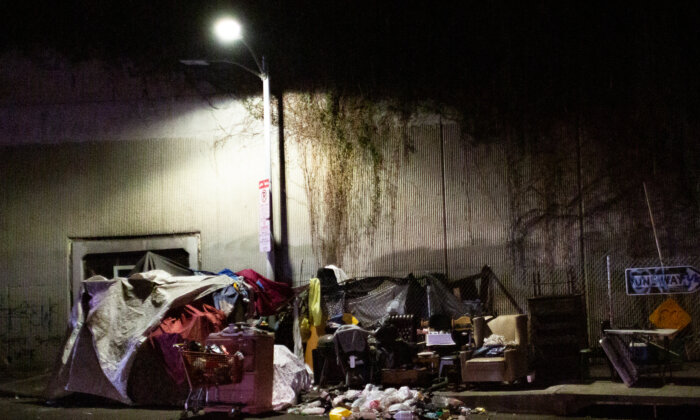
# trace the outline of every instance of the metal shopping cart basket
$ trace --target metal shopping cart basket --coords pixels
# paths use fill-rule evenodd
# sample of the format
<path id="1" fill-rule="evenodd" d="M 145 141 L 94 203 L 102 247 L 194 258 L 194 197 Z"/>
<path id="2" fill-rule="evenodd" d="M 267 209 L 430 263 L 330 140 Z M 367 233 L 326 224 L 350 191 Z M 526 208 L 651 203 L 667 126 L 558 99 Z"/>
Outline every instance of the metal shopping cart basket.
<path id="1" fill-rule="evenodd" d="M 211 388 L 240 382 L 243 374 L 243 357 L 241 353 L 227 354 L 208 353 L 185 350 L 183 346 L 177 346 L 182 360 L 190 390 L 184 405 L 183 418 L 191 414 L 197 414 L 202 410 L 206 411 L 209 400 L 209 392 Z M 234 414 L 241 408 L 232 405 L 230 414 Z"/>

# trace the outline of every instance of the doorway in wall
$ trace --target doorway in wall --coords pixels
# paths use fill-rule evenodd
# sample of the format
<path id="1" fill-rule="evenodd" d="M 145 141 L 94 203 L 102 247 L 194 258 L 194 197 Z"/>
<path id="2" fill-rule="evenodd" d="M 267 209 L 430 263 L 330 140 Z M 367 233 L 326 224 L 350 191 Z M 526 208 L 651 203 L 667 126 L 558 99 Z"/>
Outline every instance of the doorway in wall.
<path id="1" fill-rule="evenodd" d="M 133 269 L 140 259 L 149 251 L 174 261 L 186 267 L 190 267 L 189 254 L 184 248 L 174 248 L 172 249 L 150 250 L 129 251 L 87 254 L 83 258 L 83 278 L 88 278 L 96 275 L 100 275 L 107 278 L 122 277 L 128 277 L 129 272 Z"/>
<path id="2" fill-rule="evenodd" d="M 80 282 L 94 275 L 100 275 L 107 278 L 124 277 L 147 251 L 151 251 L 198 271 L 201 265 L 200 256 L 201 242 L 199 233 L 183 233 L 172 235 L 154 235 L 134 237 L 69 238 L 70 272 L 70 288 L 71 302 L 75 299 L 80 289 Z"/>

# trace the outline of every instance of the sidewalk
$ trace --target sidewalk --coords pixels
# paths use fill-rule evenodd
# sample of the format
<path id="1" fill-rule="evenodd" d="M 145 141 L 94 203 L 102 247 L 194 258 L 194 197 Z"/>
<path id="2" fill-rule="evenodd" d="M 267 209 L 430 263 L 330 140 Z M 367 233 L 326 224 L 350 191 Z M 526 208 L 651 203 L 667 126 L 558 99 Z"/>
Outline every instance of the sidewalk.
<path id="1" fill-rule="evenodd" d="M 41 398 L 51 375 L 50 373 L 40 371 L 38 372 L 28 372 L 24 375 L 16 373 L 12 374 L 7 374 L 0 376 L 0 396 L 11 397 L 36 398 Z"/>
<path id="2" fill-rule="evenodd" d="M 621 417 L 610 414 L 617 410 L 623 413 L 623 418 L 700 418 L 700 363 L 685 363 L 682 370 L 674 371 L 673 378 L 667 378 L 664 385 L 657 377 L 644 377 L 637 386 L 631 387 L 606 379 L 607 367 L 599 367 L 592 372 L 592 380 L 583 383 L 554 385 L 546 387 L 525 385 L 518 387 L 502 385 L 462 390 L 447 390 L 436 393 L 460 399 L 469 407 L 484 407 L 488 413 L 517 413 L 519 418 L 555 418 L 559 416 L 606 417 Z M 0 396 L 7 400 L 25 400 L 24 409 L 31 403 L 37 406 L 43 403 L 42 393 L 51 374 L 44 373 L 24 379 L 6 380 L 0 384 Z M 128 412 L 135 415 L 142 410 L 146 419 L 149 413 L 156 418 L 176 418 L 181 411 L 178 407 L 153 409 L 116 406 L 107 404 L 102 408 L 96 399 L 90 403 L 97 410 L 113 410 L 122 416 Z M 69 403 L 67 408 L 50 408 L 45 405 L 42 409 L 45 415 L 47 410 L 65 410 L 71 408 Z M 74 407 L 83 411 L 85 407 Z"/>
<path id="3" fill-rule="evenodd" d="M 590 380 L 579 383 L 561 384 L 544 387 L 529 386 L 509 387 L 505 385 L 493 386 L 489 388 L 473 388 L 461 391 L 446 391 L 441 393 L 462 400 L 468 407 L 484 407 L 489 411 L 548 414 L 563 416 L 579 415 L 591 411 L 611 409 L 615 406 L 629 406 L 647 407 L 654 412 L 660 407 L 674 407 L 699 414 L 694 418 L 700 418 L 700 364 L 686 362 L 681 370 L 673 371 L 673 378 L 666 377 L 663 384 L 660 377 L 647 374 L 633 387 L 628 387 L 621 382 L 613 382 L 610 378 L 607 366 L 596 366 L 592 373 Z"/>

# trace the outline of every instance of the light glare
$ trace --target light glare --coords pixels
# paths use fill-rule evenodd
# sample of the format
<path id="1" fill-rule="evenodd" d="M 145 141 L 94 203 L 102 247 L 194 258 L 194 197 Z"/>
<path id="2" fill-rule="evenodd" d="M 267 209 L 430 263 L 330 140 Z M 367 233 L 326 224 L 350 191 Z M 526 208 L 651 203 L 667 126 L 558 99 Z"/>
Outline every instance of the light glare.
<path id="1" fill-rule="evenodd" d="M 221 41 L 226 43 L 235 41 L 242 37 L 242 30 L 240 24 L 232 18 L 227 17 L 218 20 L 215 24 L 214 28 L 214 32 L 217 38 Z"/>

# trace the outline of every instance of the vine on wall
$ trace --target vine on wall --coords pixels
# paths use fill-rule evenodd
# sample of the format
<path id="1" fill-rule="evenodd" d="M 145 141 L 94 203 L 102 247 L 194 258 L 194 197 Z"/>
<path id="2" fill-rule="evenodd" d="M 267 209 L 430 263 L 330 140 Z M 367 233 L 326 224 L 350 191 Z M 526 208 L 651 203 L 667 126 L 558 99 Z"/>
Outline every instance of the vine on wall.
<path id="1" fill-rule="evenodd" d="M 392 177 L 396 176 L 400 159 L 395 158 L 405 143 L 406 118 L 390 104 L 377 102 L 355 96 L 343 96 L 331 91 L 327 93 L 297 93 L 284 95 L 285 125 L 285 138 L 295 144 L 299 152 L 300 165 L 304 175 L 304 184 L 308 206 L 313 253 L 320 265 L 335 264 L 342 266 L 344 258 L 357 252 L 359 245 L 373 242 L 376 231 L 383 214 L 395 208 L 396 189 Z"/>

